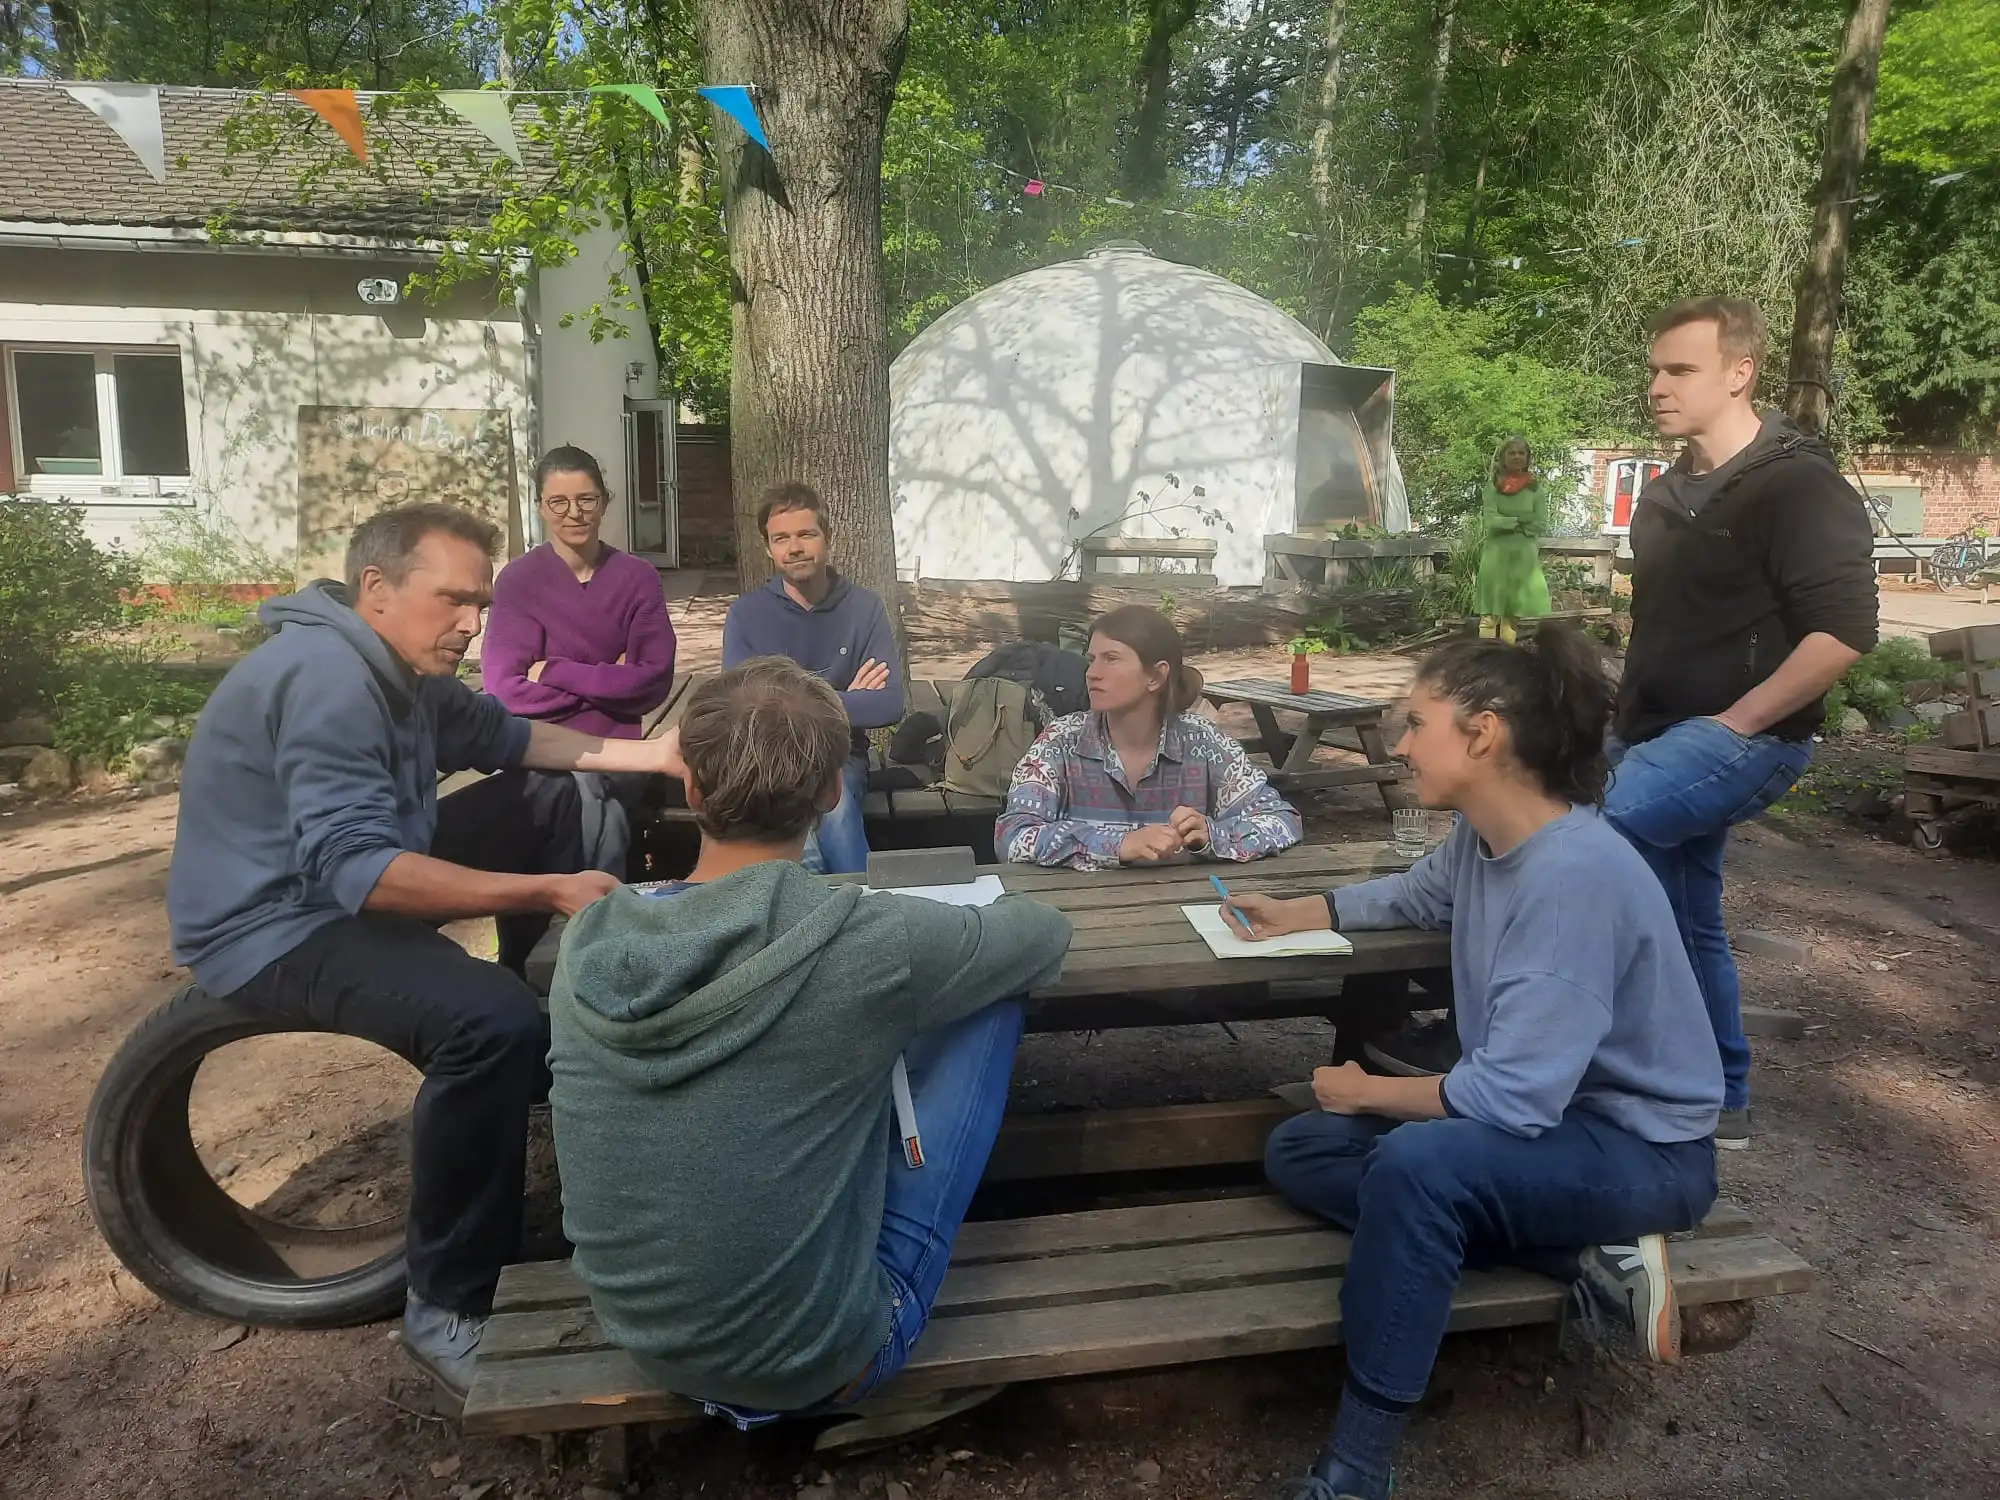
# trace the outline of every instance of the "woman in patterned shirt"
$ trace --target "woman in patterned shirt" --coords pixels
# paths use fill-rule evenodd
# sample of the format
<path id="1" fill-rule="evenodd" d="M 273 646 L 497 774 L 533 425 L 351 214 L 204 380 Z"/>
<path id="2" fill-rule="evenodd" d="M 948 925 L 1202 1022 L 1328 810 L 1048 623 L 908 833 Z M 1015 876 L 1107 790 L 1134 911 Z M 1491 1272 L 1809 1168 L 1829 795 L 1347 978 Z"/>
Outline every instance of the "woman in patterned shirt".
<path id="1" fill-rule="evenodd" d="M 1087 683 L 1091 711 L 1060 718 L 1041 735 L 1014 771 L 1006 809 L 996 823 L 996 848 L 1006 861 L 1088 869 L 1152 863 L 1183 855 L 1245 862 L 1298 844 L 1304 834 L 1299 813 L 1277 795 L 1237 742 L 1190 709 L 1200 696 L 1201 676 L 1184 662 L 1184 645 L 1174 624 L 1157 610 L 1135 604 L 1109 612 L 1092 626 Z"/>

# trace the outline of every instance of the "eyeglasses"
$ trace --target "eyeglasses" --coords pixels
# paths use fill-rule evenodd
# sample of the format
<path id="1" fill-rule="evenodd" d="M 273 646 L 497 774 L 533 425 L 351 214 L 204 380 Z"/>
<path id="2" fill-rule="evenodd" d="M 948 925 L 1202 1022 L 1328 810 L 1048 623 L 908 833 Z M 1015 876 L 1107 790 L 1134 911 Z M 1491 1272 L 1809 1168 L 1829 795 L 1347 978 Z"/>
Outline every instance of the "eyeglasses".
<path id="1" fill-rule="evenodd" d="M 602 510 L 605 504 L 605 498 L 602 494 L 590 495 L 545 497 L 542 502 L 554 516 L 565 517 L 589 518 Z"/>

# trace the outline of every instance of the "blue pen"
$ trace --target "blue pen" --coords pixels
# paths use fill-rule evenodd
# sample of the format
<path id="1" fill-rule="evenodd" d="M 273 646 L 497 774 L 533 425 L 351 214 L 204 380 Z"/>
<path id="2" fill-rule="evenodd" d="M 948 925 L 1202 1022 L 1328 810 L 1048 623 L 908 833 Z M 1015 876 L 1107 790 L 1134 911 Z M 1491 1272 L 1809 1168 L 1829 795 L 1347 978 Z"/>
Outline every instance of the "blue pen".
<path id="1" fill-rule="evenodd" d="M 1226 909 L 1237 918 L 1246 932 L 1251 932 L 1254 937 L 1250 924 L 1241 909 L 1234 904 L 1230 894 L 1218 876 L 1212 873 L 1209 878 L 1220 896 Z"/>

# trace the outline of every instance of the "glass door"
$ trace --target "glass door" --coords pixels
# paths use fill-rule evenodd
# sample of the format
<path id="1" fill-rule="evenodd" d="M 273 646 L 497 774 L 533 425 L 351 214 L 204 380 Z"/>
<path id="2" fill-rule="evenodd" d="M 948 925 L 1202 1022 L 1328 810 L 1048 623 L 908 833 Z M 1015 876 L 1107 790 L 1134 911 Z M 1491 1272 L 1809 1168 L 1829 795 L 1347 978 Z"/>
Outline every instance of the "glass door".
<path id="1" fill-rule="evenodd" d="M 627 534 L 629 551 L 661 568 L 679 567 L 677 481 L 675 458 L 675 417 L 672 403 L 665 400 L 626 400 L 624 416 L 628 489 Z"/>

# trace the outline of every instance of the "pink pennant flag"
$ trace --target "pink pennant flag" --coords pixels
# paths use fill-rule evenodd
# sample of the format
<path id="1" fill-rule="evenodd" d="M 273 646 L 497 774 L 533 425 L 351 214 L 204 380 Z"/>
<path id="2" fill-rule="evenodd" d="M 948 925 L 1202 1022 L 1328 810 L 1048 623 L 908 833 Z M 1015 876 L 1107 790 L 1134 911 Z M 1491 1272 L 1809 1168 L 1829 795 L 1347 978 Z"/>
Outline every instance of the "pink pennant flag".
<path id="1" fill-rule="evenodd" d="M 1047 186 L 1041 179 L 1028 179 L 1024 185 L 1023 192 L 1025 196 L 1034 197 L 1042 196 Z"/>

